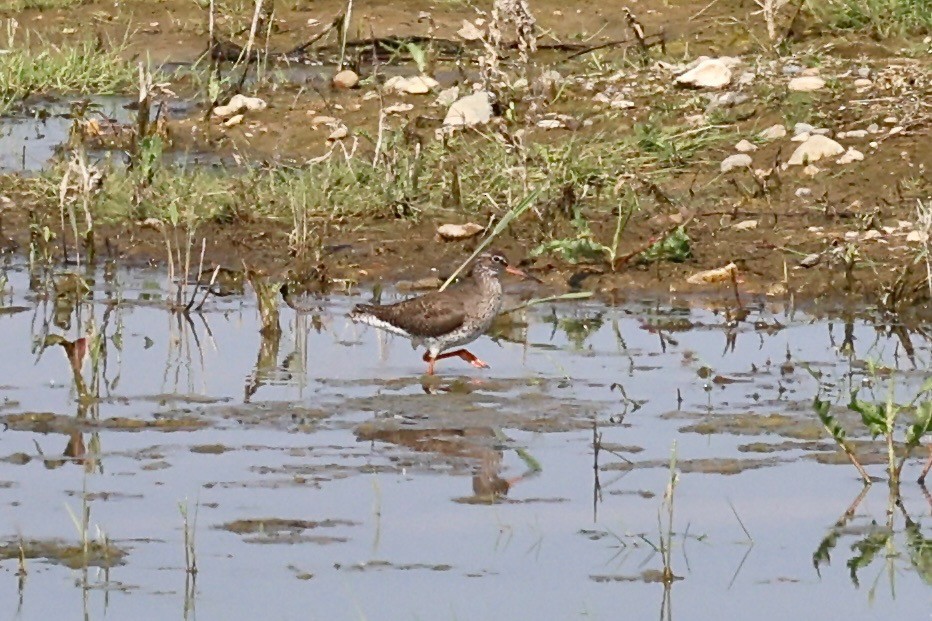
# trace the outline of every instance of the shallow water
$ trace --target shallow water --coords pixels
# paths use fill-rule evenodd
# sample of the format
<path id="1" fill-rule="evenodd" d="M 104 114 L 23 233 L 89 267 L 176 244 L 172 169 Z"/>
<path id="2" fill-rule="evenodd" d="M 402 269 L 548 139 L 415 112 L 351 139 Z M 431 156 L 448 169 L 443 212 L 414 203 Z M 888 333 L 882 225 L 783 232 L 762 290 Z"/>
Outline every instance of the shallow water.
<path id="1" fill-rule="evenodd" d="M 136 111 L 125 107 L 132 102 L 132 98 L 120 96 L 95 96 L 90 98 L 65 98 L 38 101 L 15 114 L 0 117 L 0 172 L 37 173 L 48 168 L 54 161 L 68 141 L 73 122 L 72 113 L 72 101 L 89 103 L 85 118 L 131 126 L 135 120 Z M 222 159 L 215 154 L 195 153 L 168 150 L 163 156 L 164 163 L 171 165 L 194 164 L 215 165 Z M 87 153 L 92 160 L 112 159 L 118 163 L 122 163 L 123 155 L 121 149 L 91 148 Z M 191 103 L 182 101 L 169 102 L 164 112 L 171 118 L 176 118 L 190 112 Z M 152 114 L 154 119 L 157 112 L 153 109 Z"/>
<path id="2" fill-rule="evenodd" d="M 889 365 L 899 401 L 909 401 L 927 376 L 930 343 L 913 334 L 911 360 L 901 340 L 864 319 L 820 319 L 776 306 L 757 306 L 742 323 L 702 308 L 648 301 L 619 308 L 588 304 L 538 305 L 469 348 L 492 366 L 479 371 L 455 359 L 440 362 L 438 380 L 422 386 L 424 365 L 408 343 L 350 323 L 345 312 L 363 296 L 323 298 L 302 315 L 282 305 L 279 338 L 261 336 L 253 297 L 212 298 L 190 321 L 165 309 L 166 277 L 156 270 L 97 274 L 91 293 L 68 315 L 68 304 L 29 289 L 26 273 L 12 268 L 0 313 L 0 418 L 9 426 L 0 435 L 1 545 L 16 551 L 23 540 L 80 545 L 82 506 L 87 508 L 87 533 L 127 555 L 112 568 L 69 569 L 51 553 L 26 560 L 26 575 L 17 580 L 18 554 L 0 556 L 0 598 L 21 618 L 45 618 L 66 609 L 85 611 L 87 618 L 478 619 L 511 618 L 747 618 L 922 619 L 930 608 L 929 503 L 916 479 L 924 454 L 906 463 L 901 509 L 891 507 L 884 482 L 873 485 L 832 540 L 828 536 L 862 489 L 855 469 L 841 460 L 810 409 L 819 386 L 805 366 L 821 374 L 822 394 L 837 400 L 859 385 L 862 398 L 886 399 L 888 385 L 866 373 L 864 361 Z M 84 359 L 80 376 L 101 398 L 82 405 L 64 346 L 39 347 L 49 333 L 71 339 L 101 333 L 107 351 Z M 652 579 L 661 569 L 659 514 L 666 529 L 664 497 L 674 445 L 678 467 L 670 567 L 678 579 L 667 588 Z M 194 582 L 186 572 L 181 502 L 189 507 L 198 571 Z M 872 475 L 883 476 L 878 452 L 859 445 Z M 858 424 L 839 401 L 833 412 L 854 432 Z M 847 328 L 855 353 L 842 352 Z M 882 537 L 891 518 L 892 537 Z"/>

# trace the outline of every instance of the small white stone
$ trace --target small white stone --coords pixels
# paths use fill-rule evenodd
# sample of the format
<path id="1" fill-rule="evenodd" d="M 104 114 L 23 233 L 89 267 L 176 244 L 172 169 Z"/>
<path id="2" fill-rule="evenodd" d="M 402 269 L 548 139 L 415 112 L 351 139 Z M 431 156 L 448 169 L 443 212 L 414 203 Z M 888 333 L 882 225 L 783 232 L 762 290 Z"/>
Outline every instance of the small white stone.
<path id="1" fill-rule="evenodd" d="M 444 224 L 438 227 L 437 232 L 438 236 L 446 240 L 451 240 L 466 239 L 477 235 L 484 230 L 484 227 L 475 223 L 468 223 L 464 224 Z"/>
<path id="2" fill-rule="evenodd" d="M 782 138 L 786 136 L 787 132 L 786 128 L 781 124 L 776 124 L 762 131 L 757 135 L 761 138 L 767 140 L 773 140 Z"/>
<path id="3" fill-rule="evenodd" d="M 732 76 L 732 72 L 729 66 L 723 59 L 715 58 L 705 58 L 694 67 L 677 77 L 675 81 L 677 84 L 699 88 L 722 88 L 726 86 L 731 82 Z"/>
<path id="4" fill-rule="evenodd" d="M 825 86 L 825 80 L 819 77 L 810 75 L 805 75 L 794 78 L 789 81 L 788 86 L 789 90 L 799 92 L 809 92 L 819 90 Z"/>
<path id="5" fill-rule="evenodd" d="M 424 94 L 428 93 L 440 84 L 430 76 L 422 75 L 409 77 L 399 76 L 394 76 L 385 81 L 384 90 L 389 93 L 408 94 Z"/>
<path id="6" fill-rule="evenodd" d="M 864 160 L 864 154 L 850 146 L 849 148 L 837 161 L 838 164 L 846 164 L 851 163 L 856 161 L 860 161 Z"/>
<path id="7" fill-rule="evenodd" d="M 341 125 L 336 127 L 327 138 L 328 141 L 340 140 L 344 138 L 348 135 L 348 129 L 345 125 Z"/>
<path id="8" fill-rule="evenodd" d="M 744 220 L 731 226 L 735 230 L 752 230 L 758 227 L 758 220 Z"/>
<path id="9" fill-rule="evenodd" d="M 436 105 L 444 107 L 448 107 L 454 103 L 459 97 L 460 90 L 458 86 L 453 86 L 443 90 L 439 93 L 436 101 Z"/>
<path id="10" fill-rule="evenodd" d="M 892 128 L 891 128 L 888 133 L 890 135 L 895 135 L 900 133 L 904 131 L 904 127 L 900 126 L 896 126 Z"/>
<path id="11" fill-rule="evenodd" d="M 928 234 L 923 231 L 913 230 L 908 233 L 906 237 L 906 241 L 912 243 L 926 243 L 928 240 Z"/>
<path id="12" fill-rule="evenodd" d="M 854 80 L 854 86 L 857 88 L 867 88 L 872 87 L 873 83 L 870 79 L 861 78 Z"/>
<path id="13" fill-rule="evenodd" d="M 882 238 L 883 234 L 879 231 L 875 229 L 870 230 L 865 232 L 861 238 L 862 241 L 870 241 Z"/>
<path id="14" fill-rule="evenodd" d="M 795 134 L 791 139 L 791 141 L 798 142 L 805 142 L 810 138 L 810 134 L 807 132 L 799 134 Z"/>
<path id="15" fill-rule="evenodd" d="M 413 104 L 409 103 L 400 102 L 395 104 L 385 107 L 383 111 L 386 114 L 399 114 L 410 111 L 414 108 Z"/>
<path id="16" fill-rule="evenodd" d="M 443 122 L 444 127 L 451 127 L 470 126 L 487 123 L 491 120 L 493 113 L 489 94 L 481 91 L 462 98 L 453 103 L 450 107 Z"/>
<path id="17" fill-rule="evenodd" d="M 802 122 L 797 122 L 794 126 L 794 135 L 802 134 L 804 133 L 809 134 L 813 133 L 814 126 L 810 124 Z"/>
<path id="18" fill-rule="evenodd" d="M 837 136 L 840 138 L 857 138 L 855 139 L 865 138 L 868 134 L 867 130 L 861 129 L 856 130 L 850 130 L 846 132 L 841 133 Z"/>
<path id="19" fill-rule="evenodd" d="M 556 129 L 565 127 L 563 121 L 557 118 L 545 118 L 537 121 L 536 125 L 541 128 L 548 129 Z"/>
<path id="20" fill-rule="evenodd" d="M 875 123 L 871 123 L 867 128 L 868 133 L 878 133 L 880 130 L 879 125 Z"/>
<path id="21" fill-rule="evenodd" d="M 846 151 L 839 143 L 827 137 L 819 135 L 814 135 L 798 146 L 789 159 L 786 165 L 802 165 L 817 161 L 823 158 L 842 154 Z"/>
<path id="22" fill-rule="evenodd" d="M 897 117 L 892 116 L 888 116 L 883 119 L 883 122 L 886 124 L 895 125 L 898 121 Z"/>
<path id="23" fill-rule="evenodd" d="M 339 120 L 335 117 L 323 115 L 318 115 L 311 118 L 310 124 L 314 127 L 321 125 L 332 125 L 334 126 L 339 123 Z"/>
<path id="24" fill-rule="evenodd" d="M 817 175 L 822 170 L 813 164 L 808 165 L 803 168 L 803 173 L 808 176 L 813 177 Z"/>
<path id="25" fill-rule="evenodd" d="M 721 162 L 720 167 L 721 172 L 725 173 L 736 168 L 749 167 L 752 163 L 752 157 L 744 153 L 740 153 L 729 156 Z"/>
<path id="26" fill-rule="evenodd" d="M 742 140 L 735 145 L 735 149 L 739 152 L 744 153 L 752 152 L 757 150 L 757 146 L 747 140 Z"/>
<path id="27" fill-rule="evenodd" d="M 230 100 L 228 104 L 215 107 L 212 112 L 216 116 L 222 118 L 226 118 L 240 113 L 244 111 L 251 111 L 262 110 L 267 107 L 267 103 L 259 97 L 248 97 L 241 94 L 236 94 Z"/>
<path id="28" fill-rule="evenodd" d="M 239 124 L 243 122 L 244 118 L 244 114 L 237 114 L 224 121 L 223 124 L 226 127 L 232 127 Z"/>
<path id="29" fill-rule="evenodd" d="M 812 189 L 804 187 L 799 187 L 795 192 L 795 196 L 799 198 L 807 197 L 812 195 Z"/>

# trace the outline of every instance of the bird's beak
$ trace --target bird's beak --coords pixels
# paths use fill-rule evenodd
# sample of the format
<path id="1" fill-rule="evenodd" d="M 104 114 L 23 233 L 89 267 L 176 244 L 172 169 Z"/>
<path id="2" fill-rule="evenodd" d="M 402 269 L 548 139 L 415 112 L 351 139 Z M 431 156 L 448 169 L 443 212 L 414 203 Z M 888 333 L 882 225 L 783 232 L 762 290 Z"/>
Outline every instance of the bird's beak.
<path id="1" fill-rule="evenodd" d="M 509 273 L 520 277 L 526 279 L 532 280 L 538 283 L 542 282 L 540 279 L 521 270 L 510 266 L 505 267 L 505 271 Z"/>

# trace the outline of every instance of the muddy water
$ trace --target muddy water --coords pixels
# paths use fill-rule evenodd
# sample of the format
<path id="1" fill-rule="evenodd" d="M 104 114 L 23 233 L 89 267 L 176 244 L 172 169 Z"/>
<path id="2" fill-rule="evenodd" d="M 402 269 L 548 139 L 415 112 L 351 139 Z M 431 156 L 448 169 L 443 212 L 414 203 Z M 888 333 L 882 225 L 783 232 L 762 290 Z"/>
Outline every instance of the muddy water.
<path id="1" fill-rule="evenodd" d="M 282 305 L 279 335 L 261 336 L 252 297 L 214 298 L 189 321 L 166 310 L 164 272 L 97 274 L 90 293 L 72 306 L 64 286 L 59 299 L 30 290 L 26 273 L 12 268 L 0 310 L 0 417 L 8 427 L 0 434 L 1 594 L 9 615 L 30 620 L 80 610 L 87 618 L 322 619 L 673 618 L 680 620 L 719 618 L 922 618 L 929 611 L 928 501 L 914 481 L 922 456 L 907 462 L 901 509 L 890 504 L 885 483 L 874 484 L 844 523 L 835 526 L 862 489 L 854 469 L 839 458 L 809 409 L 818 386 L 806 366 L 820 374 L 824 397 L 861 385 L 861 397 L 886 398 L 888 387 L 867 377 L 864 360 L 889 365 L 899 400 L 908 401 L 925 379 L 930 345 L 914 335 L 912 361 L 901 340 L 861 319 L 824 320 L 764 304 L 738 324 L 707 310 L 648 301 L 618 309 L 585 304 L 542 306 L 518 314 L 470 348 L 492 366 L 479 371 L 457 361 L 442 361 L 439 380 L 422 385 L 423 362 L 407 343 L 349 323 L 344 314 L 362 295 L 315 301 L 300 315 Z M 658 513 L 667 524 L 663 501 L 674 444 L 680 476 L 675 492 L 670 567 L 677 578 L 667 589 L 657 580 L 663 569 Z M 84 357 L 76 379 L 65 348 L 48 335 L 71 341 L 85 334 L 102 334 L 105 352 Z M 185 570 L 184 522 L 178 503 L 187 505 L 198 572 L 193 582 Z M 884 474 L 873 445 L 859 445 L 872 475 Z M 26 554 L 26 575 L 17 578 L 20 544 Z M 854 431 L 857 423 L 839 406 L 834 411 Z M 80 399 L 79 382 L 100 399 Z M 88 556 L 82 557 L 81 531 L 90 539 Z M 855 354 L 843 353 L 847 336 Z"/>
<path id="2" fill-rule="evenodd" d="M 0 173 L 9 172 L 36 173 L 48 168 L 62 148 L 67 144 L 73 123 L 72 104 L 87 105 L 84 118 L 93 119 L 113 127 L 130 127 L 134 123 L 136 111 L 127 108 L 133 98 L 118 96 L 96 96 L 89 98 L 67 98 L 36 101 L 14 114 L 0 117 Z M 169 152 L 163 157 L 168 164 L 194 163 L 213 164 L 220 160 L 214 155 Z M 119 147 L 108 148 L 88 147 L 89 156 L 96 161 L 111 156 L 118 164 L 122 159 Z M 191 105 L 186 102 L 171 102 L 163 112 L 171 119 L 189 113 Z"/>

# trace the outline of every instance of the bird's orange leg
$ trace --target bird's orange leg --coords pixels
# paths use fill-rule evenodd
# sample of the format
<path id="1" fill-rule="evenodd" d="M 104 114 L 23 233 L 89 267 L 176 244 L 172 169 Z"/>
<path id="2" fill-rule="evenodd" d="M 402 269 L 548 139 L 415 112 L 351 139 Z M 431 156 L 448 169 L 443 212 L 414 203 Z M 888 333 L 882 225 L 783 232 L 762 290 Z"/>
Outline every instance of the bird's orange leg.
<path id="1" fill-rule="evenodd" d="M 489 365 L 477 357 L 466 349 L 460 349 L 445 353 L 437 356 L 436 360 L 452 357 L 459 357 L 473 366 L 477 368 L 489 368 Z"/>
<path id="2" fill-rule="evenodd" d="M 930 445 L 929 450 L 929 457 L 919 478 L 918 481 L 921 485 L 924 483 L 926 476 L 932 468 L 932 445 Z"/>
<path id="3" fill-rule="evenodd" d="M 422 358 L 428 365 L 427 375 L 434 375 L 434 367 L 436 359 L 430 356 L 430 351 L 425 352 Z"/>

